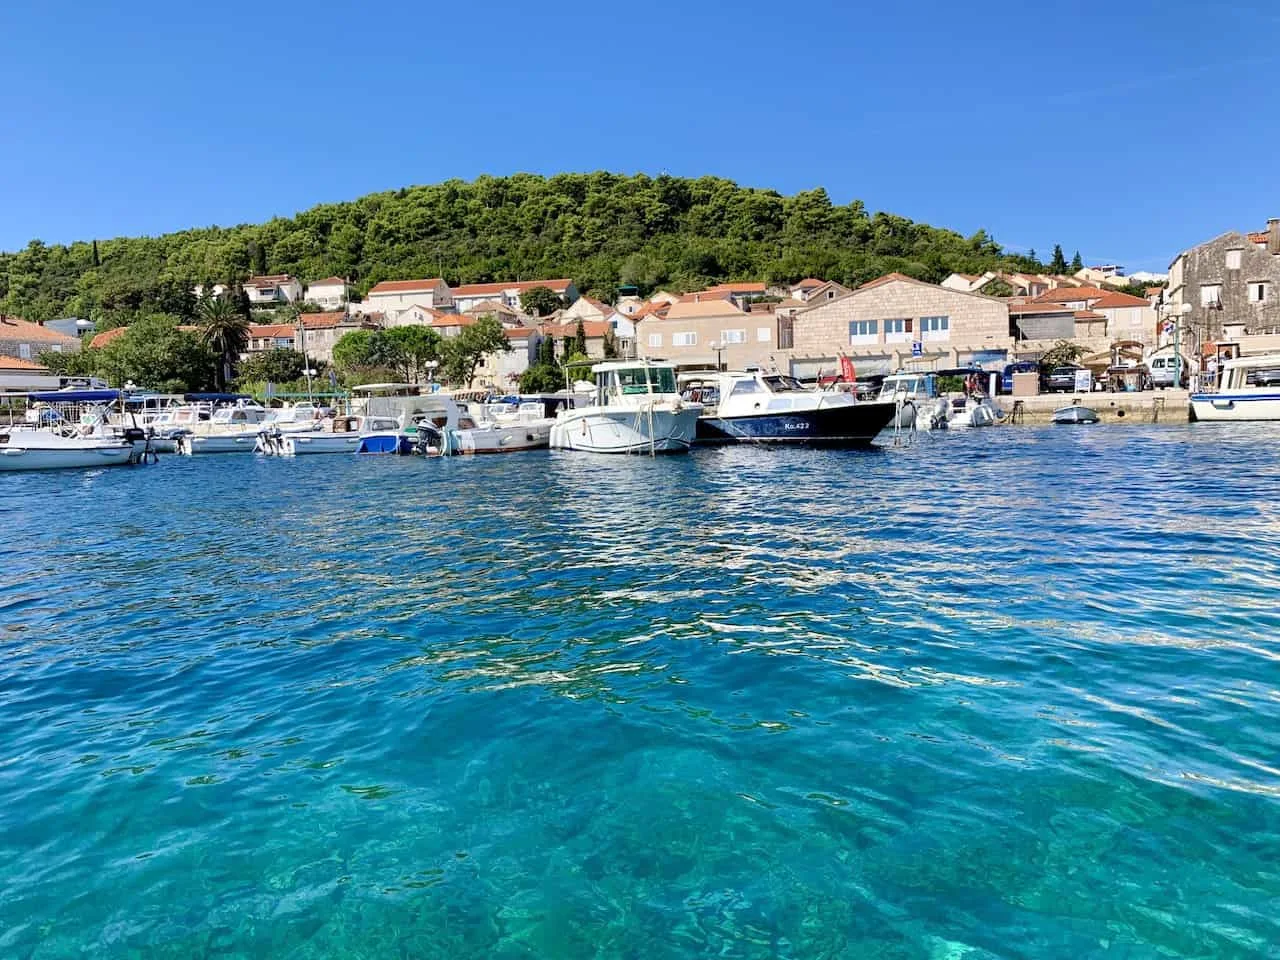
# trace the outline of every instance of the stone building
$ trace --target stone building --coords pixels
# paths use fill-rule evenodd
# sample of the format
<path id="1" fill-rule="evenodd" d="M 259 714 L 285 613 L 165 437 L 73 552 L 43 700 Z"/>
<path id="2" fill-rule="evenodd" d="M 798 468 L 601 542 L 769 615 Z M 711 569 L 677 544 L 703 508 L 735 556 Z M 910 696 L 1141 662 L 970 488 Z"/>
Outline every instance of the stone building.
<path id="1" fill-rule="evenodd" d="M 79 338 L 65 335 L 41 325 L 12 317 L 0 315 L 0 355 L 27 361 L 35 361 L 41 352 L 77 352 L 81 346 Z"/>
<path id="2" fill-rule="evenodd" d="M 710 368 L 719 363 L 728 369 L 737 370 L 750 366 L 771 367 L 778 347 L 778 318 L 766 309 L 742 310 L 733 300 L 712 297 L 673 304 L 664 315 L 654 314 L 635 320 L 638 356 L 670 360 L 681 368 Z"/>
<path id="3" fill-rule="evenodd" d="M 1177 310 L 1185 302 L 1193 307 L 1188 322 L 1192 336 L 1202 341 L 1216 340 L 1222 336 L 1225 325 L 1249 335 L 1280 333 L 1280 219 L 1270 219 L 1264 232 L 1247 234 L 1228 232 L 1178 255 L 1171 264 L 1166 300 Z"/>
<path id="4" fill-rule="evenodd" d="M 792 373 L 805 379 L 837 368 L 841 353 L 852 356 L 860 376 L 894 371 L 913 359 L 936 368 L 1003 363 L 1012 346 L 1008 305 L 995 298 L 946 288 L 894 273 L 868 283 L 844 295 L 796 313 L 793 323 Z M 913 345 L 919 343 L 919 357 L 913 357 Z"/>

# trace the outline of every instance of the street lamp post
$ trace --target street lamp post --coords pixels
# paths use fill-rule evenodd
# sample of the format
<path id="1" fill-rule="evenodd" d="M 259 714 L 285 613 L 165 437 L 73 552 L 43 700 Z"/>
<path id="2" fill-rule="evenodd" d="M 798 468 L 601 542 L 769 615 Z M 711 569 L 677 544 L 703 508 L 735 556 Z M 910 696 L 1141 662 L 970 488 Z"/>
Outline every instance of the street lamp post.
<path id="1" fill-rule="evenodd" d="M 717 355 L 716 371 L 720 372 L 722 368 L 722 353 L 725 346 L 723 342 L 713 340 L 708 345 L 711 349 L 715 351 Z"/>
<path id="2" fill-rule="evenodd" d="M 439 365 L 439 362 L 435 360 L 430 360 L 425 363 L 428 375 L 428 384 L 431 385 L 434 383 L 434 378 L 435 372 Z"/>
<path id="3" fill-rule="evenodd" d="M 1193 311 L 1191 303 L 1183 302 L 1175 309 L 1172 304 L 1166 304 L 1161 310 L 1161 314 L 1167 320 L 1172 319 L 1174 324 L 1175 374 L 1174 388 L 1181 388 L 1182 384 L 1181 376 L 1183 371 L 1181 349 L 1182 325 L 1190 316 Z"/>

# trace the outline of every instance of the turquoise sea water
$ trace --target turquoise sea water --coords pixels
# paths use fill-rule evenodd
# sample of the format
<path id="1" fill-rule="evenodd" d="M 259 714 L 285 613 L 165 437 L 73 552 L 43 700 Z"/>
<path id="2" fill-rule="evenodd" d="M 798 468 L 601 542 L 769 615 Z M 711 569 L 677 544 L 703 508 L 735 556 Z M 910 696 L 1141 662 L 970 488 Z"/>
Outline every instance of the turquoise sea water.
<path id="1" fill-rule="evenodd" d="M 1274 957 L 1280 937 L 1280 429 L 1173 425 L 1167 427 L 1004 429 L 930 439 L 911 449 L 850 453 L 729 449 L 654 460 L 551 453 L 445 461 L 213 456 L 97 473 L 0 475 L 0 957 L 885 957 Z"/>

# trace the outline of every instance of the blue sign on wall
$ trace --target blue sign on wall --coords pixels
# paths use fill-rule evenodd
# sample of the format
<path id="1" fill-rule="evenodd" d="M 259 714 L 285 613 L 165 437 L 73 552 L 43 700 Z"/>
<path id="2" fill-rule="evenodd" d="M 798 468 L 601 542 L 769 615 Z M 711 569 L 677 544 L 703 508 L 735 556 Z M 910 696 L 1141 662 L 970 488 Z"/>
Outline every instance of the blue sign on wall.
<path id="1" fill-rule="evenodd" d="M 922 345 L 922 341 L 912 341 L 912 357 L 917 358 L 922 357 L 923 353 Z"/>

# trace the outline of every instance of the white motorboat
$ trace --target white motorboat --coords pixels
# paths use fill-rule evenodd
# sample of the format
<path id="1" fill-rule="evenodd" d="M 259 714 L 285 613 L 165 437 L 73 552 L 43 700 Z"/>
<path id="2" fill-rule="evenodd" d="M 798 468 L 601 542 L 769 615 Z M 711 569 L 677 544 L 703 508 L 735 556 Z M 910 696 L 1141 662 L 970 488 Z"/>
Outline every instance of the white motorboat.
<path id="1" fill-rule="evenodd" d="M 223 407 L 215 411 L 210 420 L 201 422 L 174 437 L 175 452 L 185 455 L 212 453 L 254 452 L 257 446 L 258 436 L 269 415 L 266 409 L 255 403 L 241 402 L 235 406 Z"/>
<path id="2" fill-rule="evenodd" d="M 896 404 L 887 400 L 859 401 L 848 392 L 809 390 L 794 378 L 777 373 L 712 371 L 684 373 L 678 378 L 683 399 L 703 404 L 704 412 L 697 422 L 695 442 L 702 444 L 764 443 L 834 447 L 866 447 L 897 414 Z"/>
<path id="3" fill-rule="evenodd" d="M 286 432 L 270 429 L 259 432 L 257 446 L 259 451 L 269 456 L 292 456 L 318 454 L 353 453 L 358 451 L 363 440 L 372 435 L 398 435 L 402 432 L 399 420 L 391 417 L 341 415 L 324 422 L 315 429 Z"/>
<path id="4" fill-rule="evenodd" d="M 554 419 L 546 416 L 542 401 L 533 401 L 516 404 L 506 403 L 458 403 L 449 395 L 437 394 L 423 400 L 428 409 L 418 415 L 416 422 L 417 452 L 427 455 L 463 455 L 516 452 L 547 447 Z"/>
<path id="5" fill-rule="evenodd" d="M 988 398 L 970 396 L 957 399 L 952 405 L 947 425 L 949 429 L 993 426 L 1000 417 L 1000 412 L 995 409 Z"/>
<path id="6" fill-rule="evenodd" d="M 550 447 L 601 453 L 647 453 L 687 451 L 694 440 L 698 418 L 703 412 L 702 404 L 683 400 L 678 392 L 674 368 L 671 364 L 641 359 L 628 361 L 608 361 L 592 366 L 596 384 L 596 396 L 592 405 L 560 411 L 550 432 Z"/>
<path id="7" fill-rule="evenodd" d="M 1262 356 L 1244 357 L 1224 361 L 1219 372 L 1219 386 L 1216 392 L 1199 392 L 1190 397 L 1190 419 L 1194 421 L 1280 421 L 1280 353 Z"/>
<path id="8" fill-rule="evenodd" d="M 932 373 L 901 371 L 885 378 L 882 384 L 879 400 L 893 402 L 897 409 L 896 415 L 889 423 L 890 428 L 906 430 L 929 430 L 946 428 L 950 419 L 950 407 L 945 398 L 939 395 L 936 375 Z"/>
<path id="9" fill-rule="evenodd" d="M 0 428 L 0 471 L 37 470 L 94 467 L 129 464 L 134 458 L 133 440 L 120 436 L 99 433 L 70 423 L 54 427 L 45 427 L 22 424 Z"/>

